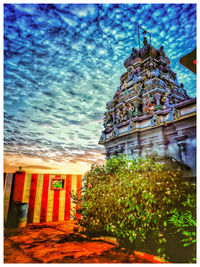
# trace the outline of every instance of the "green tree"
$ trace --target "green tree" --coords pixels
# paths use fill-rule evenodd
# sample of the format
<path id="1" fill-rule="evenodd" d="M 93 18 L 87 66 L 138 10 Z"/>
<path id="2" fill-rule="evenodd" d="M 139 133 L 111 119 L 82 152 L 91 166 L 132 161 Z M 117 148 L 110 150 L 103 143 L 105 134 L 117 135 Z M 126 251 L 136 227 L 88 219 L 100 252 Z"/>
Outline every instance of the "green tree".
<path id="1" fill-rule="evenodd" d="M 80 214 L 82 215 L 79 224 L 84 227 L 86 233 L 91 236 L 98 235 L 111 235 L 117 237 L 121 246 L 137 250 L 142 250 L 162 257 L 167 260 L 191 262 L 195 260 L 196 222 L 196 189 L 194 185 L 184 181 L 183 177 L 186 172 L 185 166 L 172 159 L 140 158 L 132 160 L 128 160 L 123 154 L 118 157 L 111 157 L 106 163 L 106 165 L 92 165 L 91 170 L 85 175 L 82 189 Z M 181 245 L 181 250 L 180 254 L 186 257 L 182 259 L 175 255 L 177 250 L 171 251 L 171 243 Z"/>

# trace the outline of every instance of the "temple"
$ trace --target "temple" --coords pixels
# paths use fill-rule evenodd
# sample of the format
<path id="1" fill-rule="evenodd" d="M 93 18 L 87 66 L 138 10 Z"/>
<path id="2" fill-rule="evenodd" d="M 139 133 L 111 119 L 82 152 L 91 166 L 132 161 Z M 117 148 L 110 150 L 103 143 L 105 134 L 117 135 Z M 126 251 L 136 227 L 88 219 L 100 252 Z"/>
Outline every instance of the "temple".
<path id="1" fill-rule="evenodd" d="M 183 83 L 178 83 L 176 74 L 170 67 L 170 59 L 166 56 L 163 45 L 158 49 L 154 48 L 148 41 L 144 36 L 143 45 L 139 50 L 133 48 L 130 56 L 124 61 L 125 73 L 120 76 L 120 85 L 117 89 L 111 101 L 107 102 L 106 106 L 107 110 L 104 114 L 104 129 L 102 132 L 99 143 L 104 145 L 106 150 L 106 160 L 113 155 L 125 154 L 127 157 L 132 158 L 149 155 L 168 156 L 175 158 L 190 167 L 194 176 L 196 171 L 196 98 L 189 97 L 184 87 Z"/>

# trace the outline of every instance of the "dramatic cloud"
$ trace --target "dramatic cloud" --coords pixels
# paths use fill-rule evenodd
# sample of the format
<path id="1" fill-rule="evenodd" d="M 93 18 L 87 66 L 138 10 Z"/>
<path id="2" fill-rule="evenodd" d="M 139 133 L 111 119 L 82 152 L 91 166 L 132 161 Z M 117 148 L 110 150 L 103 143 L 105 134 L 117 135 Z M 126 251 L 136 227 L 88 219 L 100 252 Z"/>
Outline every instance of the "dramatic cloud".
<path id="1" fill-rule="evenodd" d="M 5 62 L 4 77 L 4 103 L 5 117 L 4 130 L 5 152 L 9 154 L 23 155 L 70 162 L 102 160 L 104 148 L 98 144 L 99 137 L 103 128 L 102 123 L 106 102 L 112 98 L 119 83 L 119 79 L 124 70 L 123 61 L 129 56 L 133 47 L 138 48 L 137 25 L 140 25 L 152 33 L 152 45 L 158 48 L 163 44 L 167 55 L 171 61 L 171 68 L 177 73 L 179 83 L 183 82 L 188 93 L 192 97 L 196 95 L 196 76 L 178 63 L 180 57 L 192 51 L 196 44 L 196 6 L 191 4 L 86 4 L 6 4 L 4 8 L 4 58 Z M 95 157 L 92 151 L 96 151 Z"/>

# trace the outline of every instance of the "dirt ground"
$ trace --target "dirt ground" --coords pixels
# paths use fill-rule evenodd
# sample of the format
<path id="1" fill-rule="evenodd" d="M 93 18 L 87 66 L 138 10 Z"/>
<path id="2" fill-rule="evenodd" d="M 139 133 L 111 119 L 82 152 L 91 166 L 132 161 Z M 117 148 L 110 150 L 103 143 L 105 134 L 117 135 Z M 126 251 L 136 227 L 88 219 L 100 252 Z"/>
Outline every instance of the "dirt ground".
<path id="1" fill-rule="evenodd" d="M 90 240 L 83 236 L 73 231 L 75 222 L 71 221 L 55 223 L 44 223 L 29 225 L 25 228 L 11 229 L 4 229 L 4 263 L 146 263 L 151 262 L 153 256 L 144 258 L 144 253 L 135 253 L 131 254 L 118 247 L 112 239 L 104 239 L 104 241 L 96 239 Z"/>

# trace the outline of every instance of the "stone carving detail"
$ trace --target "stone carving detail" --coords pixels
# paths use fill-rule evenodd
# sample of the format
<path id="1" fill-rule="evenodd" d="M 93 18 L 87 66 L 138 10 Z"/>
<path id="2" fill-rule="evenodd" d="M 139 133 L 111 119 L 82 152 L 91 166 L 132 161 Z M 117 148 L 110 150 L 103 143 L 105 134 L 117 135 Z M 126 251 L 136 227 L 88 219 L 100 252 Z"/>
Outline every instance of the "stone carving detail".
<path id="1" fill-rule="evenodd" d="M 171 107 L 170 102 L 169 104 L 169 99 L 167 93 L 166 93 L 163 95 L 162 96 L 160 101 L 163 106 L 162 107 L 163 111 L 164 110 Z"/>
<path id="2" fill-rule="evenodd" d="M 129 119 L 133 118 L 133 114 L 135 109 L 133 105 L 130 103 L 128 103 L 128 117 Z"/>
<path id="3" fill-rule="evenodd" d="M 164 46 L 161 46 L 158 51 L 158 56 L 160 56 L 167 60 L 167 64 L 170 64 L 170 62 L 169 58 L 166 57 L 164 50 Z"/>
<path id="4" fill-rule="evenodd" d="M 146 37 L 144 36 L 143 47 L 138 50 L 133 48 L 130 56 L 123 62 L 126 69 L 125 73 L 120 76 L 120 84 L 117 89 L 112 100 L 107 102 L 106 106 L 107 108 L 104 119 L 104 125 L 105 131 L 101 138 L 103 143 L 106 141 L 106 136 L 110 136 L 111 139 L 120 136 L 119 132 L 122 133 L 126 132 L 129 133 L 135 130 L 135 124 L 132 120 L 141 117 L 153 116 L 151 119 L 150 125 L 154 126 L 160 124 L 160 118 L 156 113 L 163 112 L 169 112 L 168 119 L 170 121 L 178 118 L 180 114 L 178 110 L 174 109 L 174 105 L 189 98 L 183 85 L 178 83 L 176 75 L 170 68 L 170 59 L 166 56 L 163 45 L 158 49 L 154 48 L 151 44 L 149 44 Z M 126 127 L 120 132 L 120 127 Z"/>
<path id="5" fill-rule="evenodd" d="M 106 138 L 105 132 L 103 130 L 102 133 L 100 137 L 99 143 L 101 144 L 105 142 Z"/>
<path id="6" fill-rule="evenodd" d="M 150 122 L 150 126 L 159 126 L 161 122 L 160 117 L 156 114 L 154 114 Z"/>
<path id="7" fill-rule="evenodd" d="M 178 119 L 180 117 L 180 113 L 177 109 L 173 108 L 172 108 L 169 114 L 168 120 L 171 121 Z"/>
<path id="8" fill-rule="evenodd" d="M 116 125 L 115 125 L 112 131 L 111 138 L 113 138 L 118 137 L 119 133 L 119 130 Z"/>
<path id="9" fill-rule="evenodd" d="M 144 101 L 143 104 L 144 102 L 143 107 L 143 113 L 146 114 L 151 114 L 154 112 L 155 108 L 154 105 L 155 107 L 155 103 L 154 98 L 149 95 L 148 95 L 142 100 Z"/>
<path id="10" fill-rule="evenodd" d="M 131 120 L 129 123 L 128 128 L 128 132 L 132 132 L 136 130 L 136 124 Z"/>
<path id="11" fill-rule="evenodd" d="M 174 119 L 178 119 L 180 116 L 180 111 L 176 109 L 174 109 Z"/>

